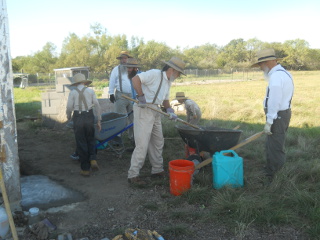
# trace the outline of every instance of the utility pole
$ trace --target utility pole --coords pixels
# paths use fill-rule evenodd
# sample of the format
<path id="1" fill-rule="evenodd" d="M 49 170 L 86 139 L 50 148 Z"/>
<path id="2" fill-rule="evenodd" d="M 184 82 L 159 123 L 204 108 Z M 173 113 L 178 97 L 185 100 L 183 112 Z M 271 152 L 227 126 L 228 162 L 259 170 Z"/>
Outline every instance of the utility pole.
<path id="1" fill-rule="evenodd" d="M 9 31 L 6 1 L 4 0 L 0 0 L 0 43 L 1 41 L 0 55 L 0 99 L 0 164 L 3 174 L 2 180 L 4 183 L 10 204 L 11 210 L 21 210 L 21 204 L 20 206 L 21 198 L 20 173 L 18 151 L 17 134 L 15 110 L 13 95 L 13 79 L 11 57 L 9 41 Z M 1 188 L 2 196 L 4 191 Z"/>

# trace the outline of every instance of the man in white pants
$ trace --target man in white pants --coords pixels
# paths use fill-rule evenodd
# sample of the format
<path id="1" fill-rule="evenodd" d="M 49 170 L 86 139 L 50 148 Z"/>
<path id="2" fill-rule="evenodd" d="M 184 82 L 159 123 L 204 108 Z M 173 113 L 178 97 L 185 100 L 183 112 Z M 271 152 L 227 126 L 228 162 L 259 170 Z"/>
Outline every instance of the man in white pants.
<path id="1" fill-rule="evenodd" d="M 170 107 L 169 98 L 170 89 L 172 82 L 182 74 L 186 64 L 180 59 L 176 57 L 172 57 L 168 62 L 164 61 L 165 65 L 162 70 L 154 69 L 138 74 L 132 79 L 132 82 L 137 94 L 137 99 L 139 102 L 134 104 L 133 108 L 134 116 L 134 135 L 136 147 L 135 148 L 131 158 L 131 165 L 128 174 L 128 183 L 142 185 L 147 183 L 139 178 L 140 170 L 144 164 L 147 153 L 152 166 L 151 173 L 151 177 L 165 177 L 162 154 L 164 143 L 161 121 L 161 114 L 149 108 L 150 107 L 160 110 L 160 105 L 162 104 L 170 115 L 170 120 L 176 120 L 178 116 L 174 114 L 174 110 Z"/>

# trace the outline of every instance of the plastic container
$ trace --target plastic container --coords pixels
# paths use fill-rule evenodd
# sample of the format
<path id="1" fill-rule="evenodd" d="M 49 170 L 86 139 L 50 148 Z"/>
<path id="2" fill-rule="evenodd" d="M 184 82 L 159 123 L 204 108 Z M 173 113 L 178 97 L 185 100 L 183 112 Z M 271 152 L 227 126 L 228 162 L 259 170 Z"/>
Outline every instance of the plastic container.
<path id="1" fill-rule="evenodd" d="M 179 159 L 177 160 L 173 160 L 169 162 L 169 166 L 170 186 L 170 193 L 176 196 L 178 196 L 190 189 L 192 184 L 192 177 L 194 172 L 195 166 L 193 162 L 188 160 Z"/>
<path id="2" fill-rule="evenodd" d="M 1 239 L 5 239 L 5 237 L 9 230 L 9 224 L 8 217 L 6 211 L 3 207 L 0 207 L 0 235 Z"/>
<path id="3" fill-rule="evenodd" d="M 226 151 L 216 152 L 213 156 L 212 166 L 213 172 L 213 186 L 215 189 L 219 189 L 226 185 L 230 185 L 232 187 L 242 187 L 243 185 L 243 160 L 242 158 L 238 156 L 236 152 L 232 150 L 224 150 Z M 228 153 L 234 156 L 228 156 L 224 155 Z"/>
<path id="4" fill-rule="evenodd" d="M 29 211 L 29 222 L 28 220 L 29 225 L 31 225 L 39 222 L 40 221 L 39 210 L 40 212 L 39 208 L 33 207 L 34 208 L 30 208 Z"/>
<path id="5" fill-rule="evenodd" d="M 185 158 L 187 158 L 191 155 L 193 155 L 197 154 L 197 150 L 194 148 L 189 147 L 186 143 L 185 145 Z"/>

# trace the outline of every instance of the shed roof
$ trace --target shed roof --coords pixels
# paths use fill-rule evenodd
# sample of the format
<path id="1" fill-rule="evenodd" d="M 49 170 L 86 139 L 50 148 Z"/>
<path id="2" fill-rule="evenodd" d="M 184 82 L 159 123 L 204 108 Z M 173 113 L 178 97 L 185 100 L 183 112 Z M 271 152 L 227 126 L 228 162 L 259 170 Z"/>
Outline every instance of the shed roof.
<path id="1" fill-rule="evenodd" d="M 54 69 L 54 71 L 59 71 L 74 70 L 89 70 L 90 68 L 91 67 L 84 66 L 82 67 L 76 67 L 64 68 Z"/>

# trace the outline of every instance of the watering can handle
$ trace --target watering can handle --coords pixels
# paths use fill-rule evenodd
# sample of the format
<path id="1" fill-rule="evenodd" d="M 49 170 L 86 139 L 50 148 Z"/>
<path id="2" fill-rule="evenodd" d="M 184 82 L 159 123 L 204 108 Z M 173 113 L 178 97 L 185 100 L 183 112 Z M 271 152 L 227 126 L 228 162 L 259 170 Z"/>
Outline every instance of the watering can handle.
<path id="1" fill-rule="evenodd" d="M 238 144 L 228 150 L 234 150 L 239 148 L 254 140 L 255 140 L 261 136 L 264 132 L 263 131 L 258 133 L 257 133 L 253 135 L 252 136 L 247 138 Z M 212 158 L 209 158 L 203 161 L 195 167 L 195 171 L 196 170 L 200 168 L 207 165 L 212 162 Z"/>
<path id="2" fill-rule="evenodd" d="M 192 127 L 197 129 L 201 129 L 200 127 L 189 123 L 179 118 L 175 119 L 179 122 L 183 123 L 184 124 Z M 169 114 L 162 111 L 154 108 L 147 105 L 147 108 L 151 109 L 160 113 L 168 117 L 170 116 Z M 133 99 L 125 95 L 122 95 L 122 97 L 127 99 L 136 103 L 138 103 L 138 100 Z"/>

